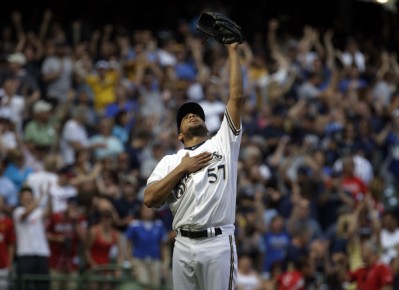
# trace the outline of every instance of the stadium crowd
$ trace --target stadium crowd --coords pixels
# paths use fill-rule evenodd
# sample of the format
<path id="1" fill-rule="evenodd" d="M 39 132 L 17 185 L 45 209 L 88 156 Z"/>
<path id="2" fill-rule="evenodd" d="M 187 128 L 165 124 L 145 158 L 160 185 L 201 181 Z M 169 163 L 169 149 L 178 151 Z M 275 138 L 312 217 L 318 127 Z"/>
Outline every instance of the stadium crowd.
<path id="1" fill-rule="evenodd" d="M 90 32 L 81 21 L 75 21 L 69 25 L 57 22 L 51 10 L 45 10 L 38 31 L 23 26 L 23 16 L 18 11 L 12 12 L 10 24 L 1 31 L 0 97 L 0 284 L 6 288 L 8 275 L 19 277 L 25 274 L 51 275 L 51 284 L 41 281 L 32 286 L 76 289 L 76 276 L 91 268 L 116 277 L 121 275 L 121 268 L 131 266 L 131 276 L 144 284 L 171 287 L 171 253 L 175 234 L 171 227 L 171 216 L 169 208 L 149 209 L 143 205 L 143 189 L 153 168 L 163 156 L 180 148 L 176 130 L 176 110 L 184 101 L 193 100 L 203 105 L 210 136 L 219 127 L 224 110 L 224 100 L 228 95 L 227 60 L 224 48 L 212 39 L 204 41 L 195 29 L 196 18 L 178 22 L 175 30 L 128 29 L 110 24 Z M 399 67 L 397 54 L 364 38 L 346 37 L 338 42 L 334 31 L 305 25 L 300 35 L 280 33 L 277 19 L 270 19 L 265 34 L 257 34 L 240 46 L 246 96 L 238 177 L 236 236 L 238 260 L 237 290 L 306 289 L 399 289 L 399 194 Z M 58 284 L 60 275 L 70 275 L 69 283 Z M 108 264 L 119 265 L 115 271 L 101 267 Z"/>

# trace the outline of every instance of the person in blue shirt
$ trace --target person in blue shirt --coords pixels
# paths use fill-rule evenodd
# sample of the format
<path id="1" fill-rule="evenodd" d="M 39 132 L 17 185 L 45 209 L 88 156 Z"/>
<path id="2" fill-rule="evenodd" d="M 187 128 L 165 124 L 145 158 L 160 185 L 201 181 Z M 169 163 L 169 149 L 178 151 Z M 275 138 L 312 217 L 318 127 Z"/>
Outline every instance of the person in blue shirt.
<path id="1" fill-rule="evenodd" d="M 5 170 L 4 175 L 10 179 L 14 184 L 18 191 L 21 189 L 25 182 L 29 174 L 33 172 L 33 169 L 29 167 L 25 166 L 25 161 L 24 156 L 21 150 L 17 149 L 15 149 L 10 151 L 10 161 L 7 166 Z"/>
<path id="2" fill-rule="evenodd" d="M 284 222 L 284 218 L 278 214 L 272 218 L 268 231 L 263 235 L 263 240 L 265 248 L 265 253 L 263 263 L 263 267 L 262 272 L 265 274 L 270 275 L 272 270 L 273 265 L 278 262 L 283 263 L 286 257 L 288 247 L 290 243 L 290 237 L 285 227 Z"/>
<path id="3" fill-rule="evenodd" d="M 114 124 L 112 130 L 112 135 L 116 137 L 120 140 L 124 147 L 126 147 L 129 140 L 130 131 L 129 124 L 129 116 L 127 111 L 125 110 L 120 110 L 116 115 L 114 118 Z"/>
<path id="4" fill-rule="evenodd" d="M 156 218 L 156 210 L 148 207 L 142 204 L 140 214 L 140 218 L 132 221 L 125 232 L 127 240 L 128 247 L 131 251 L 130 255 L 133 272 L 133 277 L 145 285 L 151 285 L 155 287 L 160 287 L 162 280 L 162 270 L 164 254 L 167 253 L 166 246 L 169 240 L 168 233 L 162 221 Z"/>
<path id="5" fill-rule="evenodd" d="M 11 213 L 14 208 L 18 205 L 18 191 L 16 187 L 12 181 L 8 177 L 4 175 L 5 170 L 7 166 L 7 162 L 5 158 L 3 157 L 1 158 L 0 159 L 0 196 L 4 197 L 5 204 L 4 206 L 7 213 Z"/>

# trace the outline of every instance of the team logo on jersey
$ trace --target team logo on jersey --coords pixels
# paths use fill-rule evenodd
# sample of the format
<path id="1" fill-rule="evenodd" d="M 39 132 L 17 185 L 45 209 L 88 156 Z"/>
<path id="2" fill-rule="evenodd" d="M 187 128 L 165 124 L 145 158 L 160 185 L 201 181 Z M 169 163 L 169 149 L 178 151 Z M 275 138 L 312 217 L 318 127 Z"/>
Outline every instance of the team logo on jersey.
<path id="1" fill-rule="evenodd" d="M 193 175 L 199 172 L 204 170 L 204 168 L 201 169 L 193 173 L 187 174 L 181 178 L 179 182 L 175 187 L 172 192 L 174 196 L 176 199 L 180 199 L 184 194 L 186 191 L 186 185 L 189 180 L 193 177 Z M 219 153 L 215 151 L 215 152 L 212 153 L 212 161 L 211 159 L 210 163 L 215 163 L 223 159 L 223 156 Z"/>
<path id="2" fill-rule="evenodd" d="M 173 191 L 173 193 L 176 199 L 180 199 L 182 197 L 186 190 L 186 185 L 180 181 L 176 186 Z"/>
<path id="3" fill-rule="evenodd" d="M 175 187 L 172 192 L 176 199 L 180 199 L 184 194 L 186 191 L 186 184 L 189 179 L 192 178 L 192 174 L 187 174 L 182 178 L 181 178 L 179 182 Z"/>
<path id="4" fill-rule="evenodd" d="M 213 152 L 212 154 L 213 158 L 212 158 L 211 162 L 216 162 L 222 160 L 223 156 L 217 152 Z"/>

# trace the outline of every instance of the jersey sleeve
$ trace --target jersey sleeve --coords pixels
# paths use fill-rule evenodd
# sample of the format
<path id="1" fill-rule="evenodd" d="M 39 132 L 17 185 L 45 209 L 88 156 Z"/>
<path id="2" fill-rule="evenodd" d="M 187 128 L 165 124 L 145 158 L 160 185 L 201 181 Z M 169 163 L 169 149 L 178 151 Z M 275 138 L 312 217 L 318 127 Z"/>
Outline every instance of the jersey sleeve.
<path id="1" fill-rule="evenodd" d="M 159 162 L 154 169 L 150 176 L 147 180 L 147 186 L 148 186 L 153 183 L 160 180 L 166 176 L 170 171 L 169 169 L 170 167 L 169 158 L 171 157 L 167 156 L 164 156 Z"/>
<path id="2" fill-rule="evenodd" d="M 220 129 L 219 129 L 214 138 L 218 141 L 218 143 L 222 144 L 222 149 L 226 151 L 226 152 L 230 152 L 232 149 L 232 147 L 235 148 L 237 155 L 239 148 L 240 144 L 242 135 L 242 126 L 240 123 L 240 128 L 236 128 L 226 107 Z"/>

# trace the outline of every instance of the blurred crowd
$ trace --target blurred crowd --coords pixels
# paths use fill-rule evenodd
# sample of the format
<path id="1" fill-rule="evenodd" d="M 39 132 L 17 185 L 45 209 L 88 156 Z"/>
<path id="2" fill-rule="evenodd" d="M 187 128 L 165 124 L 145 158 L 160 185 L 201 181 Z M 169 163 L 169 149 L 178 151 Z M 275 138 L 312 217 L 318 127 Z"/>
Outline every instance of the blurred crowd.
<path id="1" fill-rule="evenodd" d="M 12 13 L 9 26 L 3 27 L 0 44 L 0 284 L 5 287 L 9 275 L 51 275 L 52 283 L 36 281 L 40 289 L 76 289 L 76 277 L 88 270 L 119 278 L 124 268 L 130 269 L 133 278 L 147 285 L 171 287 L 171 257 L 175 232 L 171 229 L 172 217 L 168 208 L 152 209 L 143 206 L 143 188 L 154 167 L 164 155 L 178 150 L 182 145 L 177 139 L 175 115 L 177 108 L 189 99 L 203 105 L 210 136 L 219 128 L 228 94 L 228 68 L 225 48 L 211 39 L 204 39 L 195 29 L 196 18 L 178 21 L 174 30 L 129 29 L 110 24 L 93 31 L 77 20 L 69 24 L 57 22 L 51 10 L 45 10 L 37 31 L 23 25 L 23 15 L 17 11 Z M 238 259 L 237 290 L 307 289 L 399 289 L 399 199 L 399 67 L 397 54 L 366 38 L 361 39 L 351 36 L 337 38 L 334 30 L 305 25 L 300 35 L 281 33 L 278 20 L 270 19 L 265 34 L 257 33 L 240 46 L 241 62 L 244 71 L 245 101 L 243 120 L 243 138 L 239 160 L 236 232 Z M 69 283 L 56 284 L 63 275 L 70 275 Z M 91 289 L 100 289 L 92 282 Z"/>

